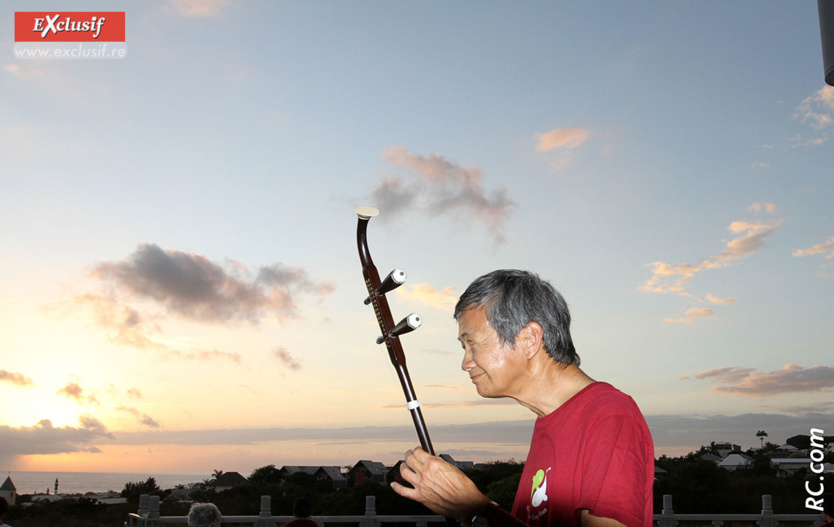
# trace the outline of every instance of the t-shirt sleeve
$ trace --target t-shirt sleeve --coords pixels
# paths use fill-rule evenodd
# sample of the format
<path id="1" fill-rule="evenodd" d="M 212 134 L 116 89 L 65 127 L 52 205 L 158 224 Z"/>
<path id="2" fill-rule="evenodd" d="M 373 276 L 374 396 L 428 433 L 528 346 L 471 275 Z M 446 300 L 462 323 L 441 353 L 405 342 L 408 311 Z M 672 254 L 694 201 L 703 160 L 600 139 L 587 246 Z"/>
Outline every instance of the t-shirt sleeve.
<path id="1" fill-rule="evenodd" d="M 579 485 L 580 496 L 577 502 L 577 515 L 585 508 L 595 516 L 614 519 L 630 527 L 641 527 L 644 522 L 644 514 L 647 506 L 646 488 L 648 473 L 646 428 L 642 422 L 629 415 L 615 415 L 597 420 L 585 431 L 581 481 Z"/>

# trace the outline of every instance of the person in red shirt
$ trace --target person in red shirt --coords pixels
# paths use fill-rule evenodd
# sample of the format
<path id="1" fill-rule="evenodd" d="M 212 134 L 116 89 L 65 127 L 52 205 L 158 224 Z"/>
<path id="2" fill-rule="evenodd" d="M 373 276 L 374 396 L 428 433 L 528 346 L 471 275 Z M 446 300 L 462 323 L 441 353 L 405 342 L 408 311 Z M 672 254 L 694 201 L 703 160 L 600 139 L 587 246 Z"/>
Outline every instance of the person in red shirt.
<path id="1" fill-rule="evenodd" d="M 309 500 L 305 497 L 300 497 L 294 501 L 293 508 L 293 515 L 297 518 L 287 523 L 285 527 L 318 527 L 318 523 L 311 519 L 310 520 L 311 508 Z"/>
<path id="2" fill-rule="evenodd" d="M 511 513 L 491 502 L 459 469 L 419 448 L 407 451 L 400 474 L 413 488 L 393 482 L 392 488 L 402 496 L 419 501 L 437 513 L 475 527 L 513 525 L 550 526 L 611 526 L 648 527 L 652 524 L 654 463 L 653 442 L 644 418 L 633 400 L 607 383 L 595 381 L 579 368 L 580 360 L 570 336 L 570 314 L 564 298 L 547 282 L 527 271 L 498 270 L 478 278 L 468 287 L 454 308 L 459 327 L 458 338 L 464 350 L 463 366 L 481 397 L 511 397 L 537 415 L 533 438 Z"/>

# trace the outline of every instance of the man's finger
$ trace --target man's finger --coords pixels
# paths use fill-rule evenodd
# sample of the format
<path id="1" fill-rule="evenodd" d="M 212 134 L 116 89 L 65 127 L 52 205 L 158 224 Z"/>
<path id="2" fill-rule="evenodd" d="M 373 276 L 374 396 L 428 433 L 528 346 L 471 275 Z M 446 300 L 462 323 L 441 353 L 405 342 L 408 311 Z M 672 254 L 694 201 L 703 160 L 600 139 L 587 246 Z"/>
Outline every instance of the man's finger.
<path id="1" fill-rule="evenodd" d="M 395 492 L 401 496 L 417 501 L 418 494 L 416 490 L 404 486 L 396 482 L 392 482 L 390 485 Z"/>
<path id="2" fill-rule="evenodd" d="M 414 485 L 416 480 L 419 478 L 419 474 L 413 469 L 404 462 L 400 467 L 400 474 L 402 478 L 410 484 Z"/>

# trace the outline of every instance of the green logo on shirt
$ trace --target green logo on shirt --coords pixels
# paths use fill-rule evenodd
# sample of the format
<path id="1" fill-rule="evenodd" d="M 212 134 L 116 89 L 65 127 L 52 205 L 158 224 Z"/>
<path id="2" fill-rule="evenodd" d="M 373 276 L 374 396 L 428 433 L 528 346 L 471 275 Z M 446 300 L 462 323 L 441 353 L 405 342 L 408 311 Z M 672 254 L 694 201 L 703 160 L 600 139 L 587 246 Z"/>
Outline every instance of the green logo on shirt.
<path id="1" fill-rule="evenodd" d="M 547 482 L 546 471 L 539 469 L 532 478 L 531 503 L 533 507 L 537 507 L 548 499 L 546 492 L 547 492 Z M 550 467 L 546 470 L 549 471 Z"/>

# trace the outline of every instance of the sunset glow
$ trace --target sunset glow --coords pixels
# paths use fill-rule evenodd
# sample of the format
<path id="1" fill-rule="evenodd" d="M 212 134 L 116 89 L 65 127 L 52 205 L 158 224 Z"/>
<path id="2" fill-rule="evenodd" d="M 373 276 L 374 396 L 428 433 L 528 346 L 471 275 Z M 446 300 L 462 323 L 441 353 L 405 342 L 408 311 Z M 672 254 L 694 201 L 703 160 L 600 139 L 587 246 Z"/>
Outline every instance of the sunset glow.
<path id="1" fill-rule="evenodd" d="M 363 458 L 393 464 L 418 441 L 369 306 L 356 250 L 356 206 L 373 205 L 381 211 L 368 226 L 369 245 L 381 274 L 402 267 L 408 281 L 387 297 L 396 318 L 419 312 L 424 326 L 402 338 L 412 379 L 437 450 L 462 460 L 524 459 L 535 415 L 511 400 L 481 400 L 464 372 L 452 308 L 473 278 L 500 267 L 535 270 L 562 292 L 572 309 L 574 338 L 585 372 L 632 395 L 647 417 L 658 455 L 683 453 L 718 440 L 759 447 L 758 429 L 774 442 L 832 425 L 834 265 L 832 146 L 834 88 L 824 86 L 816 1 L 475 4 L 332 2 L 74 2 L 72 10 L 125 10 L 127 56 L 118 60 L 23 59 L 15 55 L 13 12 L 35 9 L 26 1 L 4 2 L 0 78 L 0 435 L 0 470 L 206 473 L 303 464 L 350 465 Z M 43 1 L 36 10 L 66 9 L 65 2 Z"/>

